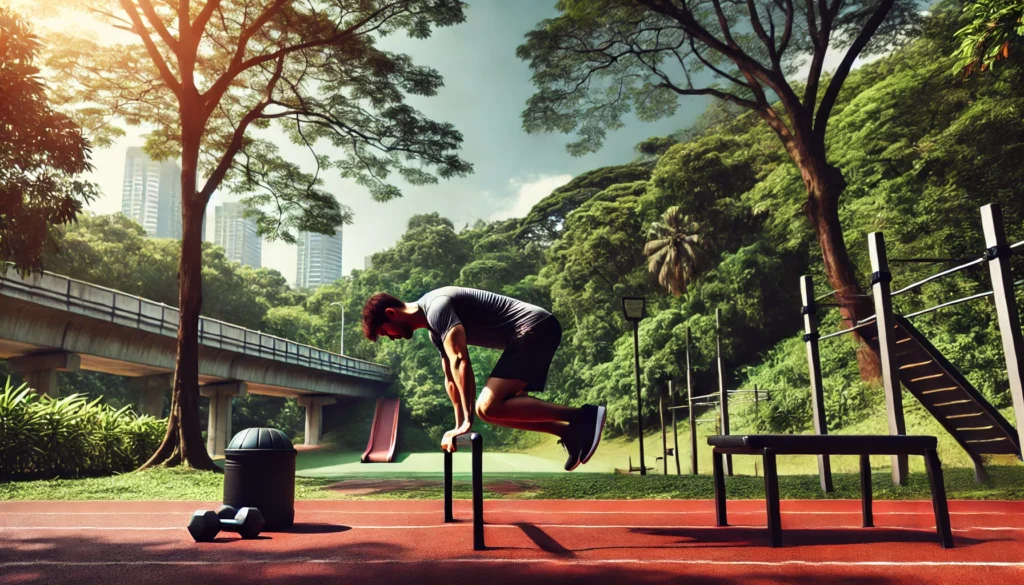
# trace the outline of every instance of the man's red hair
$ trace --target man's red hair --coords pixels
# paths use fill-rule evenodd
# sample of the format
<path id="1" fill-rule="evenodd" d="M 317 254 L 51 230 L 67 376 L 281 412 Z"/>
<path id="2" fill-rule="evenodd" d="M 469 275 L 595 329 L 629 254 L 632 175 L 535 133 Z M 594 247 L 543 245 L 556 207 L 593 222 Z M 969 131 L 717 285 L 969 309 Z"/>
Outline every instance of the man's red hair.
<path id="1" fill-rule="evenodd" d="M 381 324 L 387 320 L 386 309 L 391 308 L 404 308 L 405 303 L 399 299 L 386 293 L 381 292 L 374 295 L 368 300 L 364 306 L 362 314 L 363 326 L 363 332 L 366 338 L 374 342 L 378 339 L 378 330 Z"/>

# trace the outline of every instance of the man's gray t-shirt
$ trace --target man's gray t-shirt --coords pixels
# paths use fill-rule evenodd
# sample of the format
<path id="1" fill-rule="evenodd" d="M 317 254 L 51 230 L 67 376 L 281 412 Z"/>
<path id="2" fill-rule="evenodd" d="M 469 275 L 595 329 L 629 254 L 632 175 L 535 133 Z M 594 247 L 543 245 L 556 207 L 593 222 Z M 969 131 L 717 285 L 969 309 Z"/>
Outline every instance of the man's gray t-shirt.
<path id="1" fill-rule="evenodd" d="M 466 344 L 495 349 L 504 349 L 509 341 L 525 332 L 552 314 L 543 308 L 509 297 L 477 289 L 449 286 L 432 291 L 417 300 L 416 304 L 425 314 L 432 342 L 438 349 L 442 356 L 446 355 L 442 342 L 452 327 L 461 323 L 466 333 Z"/>

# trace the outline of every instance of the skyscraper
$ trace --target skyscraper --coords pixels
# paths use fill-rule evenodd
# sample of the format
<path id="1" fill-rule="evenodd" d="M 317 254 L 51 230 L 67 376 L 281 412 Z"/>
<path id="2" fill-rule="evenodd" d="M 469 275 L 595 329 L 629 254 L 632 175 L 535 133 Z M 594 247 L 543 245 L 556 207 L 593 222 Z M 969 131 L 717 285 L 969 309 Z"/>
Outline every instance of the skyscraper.
<path id="1" fill-rule="evenodd" d="M 257 268 L 261 267 L 261 239 L 257 233 L 257 220 L 243 217 L 244 205 L 237 202 L 226 202 L 215 207 L 215 243 L 224 248 L 228 259 L 239 263 Z"/>
<path id="2" fill-rule="evenodd" d="M 182 234 L 181 170 L 178 164 L 172 161 L 153 161 L 138 147 L 127 148 L 122 193 L 122 213 L 139 223 L 150 237 L 171 238 L 180 239 Z"/>
<path id="3" fill-rule="evenodd" d="M 334 234 L 330 236 L 316 233 L 300 232 L 298 238 L 298 252 L 296 287 L 301 288 L 317 287 L 322 285 L 331 283 L 341 278 L 342 272 L 342 231 L 340 227 Z"/>

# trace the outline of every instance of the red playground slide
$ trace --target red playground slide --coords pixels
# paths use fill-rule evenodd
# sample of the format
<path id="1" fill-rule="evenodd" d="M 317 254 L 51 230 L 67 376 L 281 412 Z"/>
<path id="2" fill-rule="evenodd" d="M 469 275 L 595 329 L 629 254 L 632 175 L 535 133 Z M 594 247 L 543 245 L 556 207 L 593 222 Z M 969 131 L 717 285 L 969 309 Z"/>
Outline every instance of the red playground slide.
<path id="1" fill-rule="evenodd" d="M 391 462 L 394 460 L 398 426 L 400 399 L 396 398 L 380 398 L 377 402 L 369 440 L 366 449 L 361 458 L 362 463 L 376 462 L 381 463 Z"/>

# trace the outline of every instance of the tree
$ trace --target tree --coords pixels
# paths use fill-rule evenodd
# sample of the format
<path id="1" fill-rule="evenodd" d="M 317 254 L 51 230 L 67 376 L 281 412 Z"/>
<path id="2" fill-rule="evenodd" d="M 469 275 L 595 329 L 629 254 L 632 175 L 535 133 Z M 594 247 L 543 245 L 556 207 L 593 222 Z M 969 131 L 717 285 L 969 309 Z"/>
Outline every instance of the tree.
<path id="1" fill-rule="evenodd" d="M 686 292 L 688 286 L 697 275 L 699 264 L 704 256 L 704 241 L 700 233 L 700 226 L 682 213 L 680 207 L 674 206 L 666 210 L 662 217 L 661 221 L 652 223 L 649 229 L 648 241 L 643 249 L 648 258 L 648 269 L 651 274 L 656 276 L 659 284 L 676 296 Z"/>
<path id="2" fill-rule="evenodd" d="M 154 158 L 181 157 L 183 236 L 178 272 L 180 317 L 172 404 L 166 440 L 145 466 L 183 463 L 199 468 L 216 470 L 202 443 L 198 415 L 198 320 L 202 304 L 202 218 L 213 191 L 222 186 L 243 197 L 263 236 L 293 242 L 295 230 L 330 234 L 351 216 L 322 186 L 321 173 L 333 168 L 369 190 L 375 200 L 386 201 L 401 196 L 401 190 L 387 179 L 394 170 L 409 184 L 423 184 L 471 172 L 471 166 L 455 154 L 463 138 L 450 124 L 431 121 L 404 102 L 406 94 L 434 95 L 443 82 L 433 69 L 415 65 L 408 55 L 389 53 L 376 46 L 376 37 L 403 31 L 415 38 L 427 38 L 434 26 L 452 26 L 464 20 L 463 3 L 457 0 L 222 0 L 163 2 L 148 0 L 75 0 L 69 4 L 133 37 L 133 43 L 100 44 L 87 38 L 62 36 L 48 64 L 64 82 L 63 104 L 102 142 L 123 131 L 113 122 L 150 126 L 145 149 Z M 309 150 L 316 169 L 310 173 L 282 155 L 268 129 L 274 120 L 292 142 Z M 327 144 L 342 156 L 329 156 L 317 148 Z"/>
<path id="3" fill-rule="evenodd" d="M 958 60 L 954 70 L 969 75 L 975 71 L 983 71 L 990 68 L 1000 59 L 1009 58 L 1011 42 L 1016 42 L 1020 37 L 1024 37 L 1024 0 L 975 0 L 964 5 L 963 13 L 969 22 L 955 33 L 961 44 L 955 55 Z"/>
<path id="4" fill-rule="evenodd" d="M 710 96 L 752 111 L 773 130 L 800 171 L 807 194 L 804 210 L 812 225 L 823 256 L 825 272 L 832 287 L 839 292 L 840 311 L 848 322 L 867 317 L 873 311 L 859 284 L 845 244 L 839 218 L 839 199 L 847 184 L 841 171 L 830 164 L 824 144 L 828 123 L 842 87 L 858 57 L 875 52 L 900 41 L 918 21 L 916 2 L 907 0 L 561 0 L 559 16 L 539 23 L 516 53 L 530 64 L 538 91 L 528 100 L 522 123 L 527 132 L 554 131 L 579 133 L 578 140 L 567 145 L 573 155 L 594 151 L 602 145 L 607 130 L 622 127 L 621 116 L 633 109 L 641 120 L 654 120 L 674 113 L 682 96 Z M 828 51 L 846 50 L 831 77 L 823 72 Z M 877 356 L 860 365 L 865 376 L 878 375 Z M 797 84 L 796 75 L 806 61 L 806 75 Z"/>
<path id="5" fill-rule="evenodd" d="M 527 216 L 520 221 L 516 235 L 517 239 L 535 242 L 548 247 L 563 231 L 568 215 L 596 194 L 613 185 L 646 180 L 651 177 L 651 164 L 629 164 L 601 168 L 586 172 L 574 178 L 564 185 L 557 188 L 549 195 L 533 206 Z"/>
<path id="6" fill-rule="evenodd" d="M 42 269 L 43 251 L 56 248 L 53 228 L 74 221 L 84 204 L 96 196 L 96 186 L 74 177 L 92 169 L 89 162 L 90 146 L 77 125 L 67 116 L 52 110 L 35 59 L 41 45 L 28 22 L 9 8 L 0 5 L 0 144 L 0 265 L 11 260 L 22 274 Z"/>

